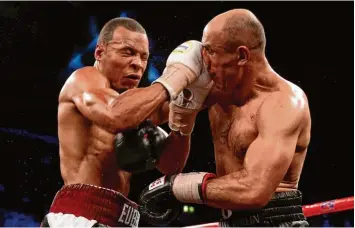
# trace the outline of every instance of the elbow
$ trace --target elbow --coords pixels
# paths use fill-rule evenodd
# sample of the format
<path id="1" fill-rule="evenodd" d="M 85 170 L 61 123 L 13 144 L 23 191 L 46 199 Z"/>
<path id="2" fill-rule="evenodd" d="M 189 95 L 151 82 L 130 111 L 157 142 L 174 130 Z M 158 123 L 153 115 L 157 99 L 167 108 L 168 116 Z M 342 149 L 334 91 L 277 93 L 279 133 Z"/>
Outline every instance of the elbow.
<path id="1" fill-rule="evenodd" d="M 265 207 L 269 202 L 271 200 L 272 194 L 273 193 L 269 194 L 270 191 L 269 191 L 262 186 L 253 186 L 253 190 L 249 191 L 248 198 L 250 208 L 257 209 Z"/>
<path id="2" fill-rule="evenodd" d="M 271 195 L 270 197 L 269 194 L 265 194 L 265 192 L 260 190 L 256 190 L 249 189 L 245 194 L 244 196 L 237 196 L 238 193 L 234 193 L 237 195 L 230 197 L 233 199 L 237 199 L 239 200 L 232 203 L 235 205 L 235 208 L 232 208 L 232 210 L 237 209 L 249 209 L 247 210 L 259 209 L 263 208 L 268 204 L 271 199 Z"/>
<path id="3" fill-rule="evenodd" d="M 260 209 L 265 207 L 270 201 L 273 195 L 274 190 L 270 184 L 266 182 L 260 180 L 260 178 L 254 178 L 251 176 L 250 180 L 247 185 L 249 189 L 245 192 L 246 196 L 248 208 L 253 209 Z"/>
<path id="4" fill-rule="evenodd" d="M 254 209 L 258 209 L 263 208 L 267 205 L 271 198 L 262 193 L 256 193 L 258 192 L 251 194 L 251 196 L 249 198 L 249 208 Z"/>

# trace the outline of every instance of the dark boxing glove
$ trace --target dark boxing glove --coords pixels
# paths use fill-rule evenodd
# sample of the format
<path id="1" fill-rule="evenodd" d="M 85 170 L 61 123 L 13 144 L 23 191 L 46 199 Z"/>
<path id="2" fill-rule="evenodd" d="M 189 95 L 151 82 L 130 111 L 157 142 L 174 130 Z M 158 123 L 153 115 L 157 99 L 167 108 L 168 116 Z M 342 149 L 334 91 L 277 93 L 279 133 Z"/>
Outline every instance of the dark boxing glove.
<path id="1" fill-rule="evenodd" d="M 205 203 L 205 195 L 206 181 L 211 178 L 215 178 L 215 174 L 200 172 L 191 172 L 193 173 L 188 173 L 162 177 L 153 182 L 142 191 L 138 201 L 141 219 L 152 225 L 159 226 L 166 226 L 180 214 L 182 206 L 180 202 L 189 203 L 194 203 L 201 204 Z"/>
<path id="2" fill-rule="evenodd" d="M 154 125 L 151 121 L 148 120 L 143 122 L 140 126 L 135 129 L 130 130 L 117 134 L 114 142 L 116 157 L 118 168 L 132 173 L 136 173 L 154 169 L 156 168 L 156 163 L 163 151 L 165 142 L 168 135 L 164 130 Z"/>

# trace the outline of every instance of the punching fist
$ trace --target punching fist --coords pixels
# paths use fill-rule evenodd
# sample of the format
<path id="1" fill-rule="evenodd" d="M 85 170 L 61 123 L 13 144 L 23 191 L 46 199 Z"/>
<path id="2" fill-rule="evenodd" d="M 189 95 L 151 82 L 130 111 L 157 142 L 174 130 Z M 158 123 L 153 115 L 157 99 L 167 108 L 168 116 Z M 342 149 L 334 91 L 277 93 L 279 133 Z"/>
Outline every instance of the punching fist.
<path id="1" fill-rule="evenodd" d="M 162 76 L 157 79 L 152 83 L 161 83 L 166 89 L 170 95 L 170 101 L 175 100 L 182 90 L 192 83 L 198 78 L 202 71 L 202 67 L 203 63 L 201 55 L 202 46 L 200 42 L 192 40 L 184 43 L 175 48 L 169 56 L 166 63 L 166 67 L 163 72 Z"/>
<path id="2" fill-rule="evenodd" d="M 181 135 L 190 135 L 194 129 L 195 119 L 211 89 L 213 85 L 213 82 L 202 60 L 202 44 L 197 41 L 189 41 L 182 44 L 177 49 L 181 46 L 188 46 L 191 42 L 194 46 L 194 49 L 189 52 L 189 57 L 194 60 L 193 65 L 195 73 L 199 72 L 195 81 L 186 87 L 177 95 L 176 99 L 172 100 L 170 104 L 169 121 L 169 126 L 172 131 L 179 131 Z M 177 55 L 173 53 L 170 55 Z M 184 61 L 188 61 L 185 58 Z"/>
<path id="3" fill-rule="evenodd" d="M 114 142 L 116 157 L 118 168 L 133 173 L 135 173 L 155 169 L 156 163 L 163 151 L 165 142 L 168 135 L 164 130 L 159 127 L 155 126 L 151 121 L 147 120 L 135 129 L 129 130 L 125 132 L 119 133 L 116 136 Z"/>
<path id="4" fill-rule="evenodd" d="M 153 182 L 143 190 L 139 198 L 139 207 L 141 218 L 150 224 L 159 226 L 168 224 L 176 218 L 180 214 L 182 205 L 181 202 L 192 203 L 197 203 L 201 204 L 205 202 L 205 189 L 207 180 L 216 176 L 212 173 L 196 172 L 191 173 L 188 173 L 162 177 Z"/>

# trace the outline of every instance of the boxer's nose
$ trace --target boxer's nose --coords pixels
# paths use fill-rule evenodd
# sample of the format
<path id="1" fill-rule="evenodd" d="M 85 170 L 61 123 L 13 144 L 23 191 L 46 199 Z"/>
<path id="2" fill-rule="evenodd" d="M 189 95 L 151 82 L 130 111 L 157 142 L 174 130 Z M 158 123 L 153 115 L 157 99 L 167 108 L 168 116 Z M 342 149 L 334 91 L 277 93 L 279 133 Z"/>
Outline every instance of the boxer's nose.
<path id="1" fill-rule="evenodd" d="M 141 70 L 145 67 L 144 66 L 142 59 L 138 56 L 137 56 L 132 60 L 131 65 L 135 70 Z"/>
<path id="2" fill-rule="evenodd" d="M 212 67 L 212 65 L 210 64 L 207 69 L 209 73 L 209 75 L 210 75 L 212 79 L 216 78 L 216 68 Z"/>

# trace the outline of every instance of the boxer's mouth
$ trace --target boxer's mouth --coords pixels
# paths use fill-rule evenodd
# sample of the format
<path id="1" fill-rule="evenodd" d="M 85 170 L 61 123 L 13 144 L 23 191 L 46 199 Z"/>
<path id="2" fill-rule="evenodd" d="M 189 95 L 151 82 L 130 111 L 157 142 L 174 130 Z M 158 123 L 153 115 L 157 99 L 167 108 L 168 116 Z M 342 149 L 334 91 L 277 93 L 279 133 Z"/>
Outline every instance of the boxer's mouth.
<path id="1" fill-rule="evenodd" d="M 133 80 L 140 80 L 141 78 L 141 76 L 137 74 L 129 74 L 131 75 L 127 75 L 126 78 Z"/>

